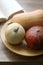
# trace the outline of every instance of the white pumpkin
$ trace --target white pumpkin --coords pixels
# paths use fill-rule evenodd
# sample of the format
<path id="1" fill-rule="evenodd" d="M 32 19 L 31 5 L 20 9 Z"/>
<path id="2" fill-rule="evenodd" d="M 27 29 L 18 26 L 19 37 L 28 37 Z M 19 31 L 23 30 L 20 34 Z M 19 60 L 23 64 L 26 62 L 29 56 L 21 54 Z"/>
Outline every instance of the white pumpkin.
<path id="1" fill-rule="evenodd" d="M 7 41 L 12 44 L 19 44 L 24 38 L 25 34 L 25 30 L 20 24 L 16 23 L 12 23 L 8 25 L 5 32 L 5 36 Z"/>

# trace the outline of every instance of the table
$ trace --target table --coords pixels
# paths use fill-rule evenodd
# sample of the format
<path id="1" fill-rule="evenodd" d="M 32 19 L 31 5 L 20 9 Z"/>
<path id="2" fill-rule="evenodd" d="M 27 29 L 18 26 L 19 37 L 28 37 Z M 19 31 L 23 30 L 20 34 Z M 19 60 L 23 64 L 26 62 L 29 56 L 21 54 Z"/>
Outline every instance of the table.
<path id="1" fill-rule="evenodd" d="M 9 62 L 13 62 L 11 61 L 17 62 L 21 62 L 19 61 L 24 62 L 43 62 L 43 55 L 35 57 L 27 57 L 18 55 L 14 53 L 13 53 L 5 47 L 2 41 L 1 36 L 1 30 L 4 23 L 3 23 L 1 24 L 0 25 L 0 62 L 4 61 L 7 62 L 5 61 Z M 28 11 L 26 12 L 38 9 L 43 9 L 43 0 L 17 0 L 21 5 L 23 7 L 24 11 Z"/>

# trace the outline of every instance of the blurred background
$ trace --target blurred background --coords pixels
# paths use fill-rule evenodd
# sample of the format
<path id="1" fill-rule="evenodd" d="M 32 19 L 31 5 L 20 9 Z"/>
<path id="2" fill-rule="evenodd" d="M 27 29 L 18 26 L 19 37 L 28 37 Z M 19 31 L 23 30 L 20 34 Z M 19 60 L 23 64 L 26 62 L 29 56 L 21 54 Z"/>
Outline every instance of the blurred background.
<path id="1" fill-rule="evenodd" d="M 43 9 L 43 0 L 17 0 L 20 4 L 25 10 L 26 11 L 30 11 L 38 9 Z"/>

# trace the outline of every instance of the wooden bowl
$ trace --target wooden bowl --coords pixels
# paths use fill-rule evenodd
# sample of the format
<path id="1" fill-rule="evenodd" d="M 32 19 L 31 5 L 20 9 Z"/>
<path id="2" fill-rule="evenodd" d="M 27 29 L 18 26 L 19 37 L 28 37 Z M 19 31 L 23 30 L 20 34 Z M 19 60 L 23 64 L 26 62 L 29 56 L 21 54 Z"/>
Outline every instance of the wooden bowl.
<path id="1" fill-rule="evenodd" d="M 5 33 L 6 27 L 12 22 L 10 20 L 6 22 L 3 26 L 1 32 L 1 36 L 3 43 L 8 49 L 14 53 L 24 56 L 37 56 L 43 54 L 43 50 L 33 50 L 29 48 L 28 47 L 26 44 L 25 40 L 22 41 L 21 44 L 17 45 L 12 45 L 9 43 L 7 41 L 5 37 Z"/>

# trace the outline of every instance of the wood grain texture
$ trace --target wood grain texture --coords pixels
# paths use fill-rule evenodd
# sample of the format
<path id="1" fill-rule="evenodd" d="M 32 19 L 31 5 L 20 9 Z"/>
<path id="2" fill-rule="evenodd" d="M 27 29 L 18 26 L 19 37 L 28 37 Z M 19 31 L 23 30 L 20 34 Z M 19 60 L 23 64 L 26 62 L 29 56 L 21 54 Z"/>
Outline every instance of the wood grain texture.
<path id="1" fill-rule="evenodd" d="M 5 23 L 1 24 L 0 25 L 0 63 L 2 61 L 6 61 L 4 62 L 9 61 L 7 62 L 11 61 L 10 62 L 12 61 L 17 62 L 21 62 L 19 61 L 23 62 L 21 61 L 26 62 L 34 62 L 32 63 L 37 62 L 43 62 L 43 55 L 36 57 L 28 57 L 20 56 L 16 54 L 9 51 L 4 45 L 1 38 L 1 31 L 2 27 L 4 24 Z M 21 5 L 23 7 L 24 11 L 30 11 L 38 9 L 43 9 L 43 0 L 17 0 Z"/>

